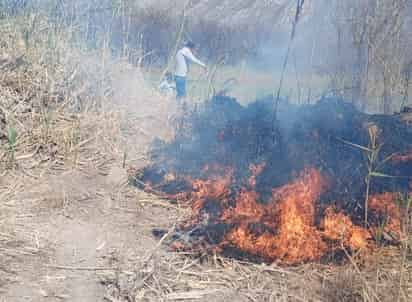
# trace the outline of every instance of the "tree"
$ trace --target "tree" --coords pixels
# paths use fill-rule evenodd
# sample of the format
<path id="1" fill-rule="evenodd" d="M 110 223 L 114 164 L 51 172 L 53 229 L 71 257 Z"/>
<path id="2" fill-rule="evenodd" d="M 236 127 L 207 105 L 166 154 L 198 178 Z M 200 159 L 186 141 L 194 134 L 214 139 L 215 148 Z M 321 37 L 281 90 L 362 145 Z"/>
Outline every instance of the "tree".
<path id="1" fill-rule="evenodd" d="M 395 103 L 396 99 L 401 100 L 401 93 L 404 97 L 409 94 L 404 91 L 409 82 L 405 83 L 405 76 L 410 73 L 405 73 L 406 68 L 410 63 L 407 59 L 410 52 L 405 42 L 408 38 L 410 30 L 407 25 L 407 21 L 410 16 L 407 0 L 395 0 L 391 1 L 379 0 L 348 0 L 338 5 L 335 17 L 338 21 L 334 21 L 338 39 L 337 60 L 348 60 L 344 63 L 353 67 L 341 76 L 351 80 L 352 101 L 360 110 L 379 109 L 386 114 L 393 112 L 395 104 L 399 106 L 401 102 Z M 342 56 L 342 47 L 346 47 L 350 56 Z M 344 64 L 336 64 L 340 67 Z"/>

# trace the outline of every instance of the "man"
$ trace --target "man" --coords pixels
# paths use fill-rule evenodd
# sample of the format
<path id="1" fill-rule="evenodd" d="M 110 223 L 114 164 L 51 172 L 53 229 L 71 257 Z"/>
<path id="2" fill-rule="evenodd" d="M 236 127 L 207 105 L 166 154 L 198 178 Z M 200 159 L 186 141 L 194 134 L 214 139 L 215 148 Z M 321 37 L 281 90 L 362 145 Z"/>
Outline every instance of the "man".
<path id="1" fill-rule="evenodd" d="M 206 66 L 203 62 L 196 58 L 193 54 L 193 50 L 195 49 L 195 44 L 190 41 L 185 44 L 185 46 L 177 52 L 176 57 L 175 79 L 176 87 L 177 99 L 180 100 L 186 98 L 186 80 L 188 71 L 188 67 L 191 62 L 195 63 L 207 70 Z"/>

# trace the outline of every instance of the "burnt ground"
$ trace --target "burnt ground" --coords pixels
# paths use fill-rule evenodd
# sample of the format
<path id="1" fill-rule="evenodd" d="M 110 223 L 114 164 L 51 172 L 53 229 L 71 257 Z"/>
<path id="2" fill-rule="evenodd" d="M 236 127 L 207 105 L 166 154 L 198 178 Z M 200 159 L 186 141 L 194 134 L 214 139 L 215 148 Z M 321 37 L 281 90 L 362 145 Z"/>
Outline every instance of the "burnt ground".
<path id="1" fill-rule="evenodd" d="M 123 169 L 121 157 L 110 162 L 104 172 L 92 167 L 88 169 L 65 169 L 59 172 L 9 171 L 0 173 L 0 226 L 0 301 L 80 301 L 84 302 L 101 301 L 339 301 L 363 301 L 366 292 L 372 302 L 376 292 L 382 301 L 392 301 L 399 291 L 400 283 L 404 291 L 400 301 L 407 301 L 412 289 L 409 279 L 410 270 L 403 271 L 403 281 L 399 283 L 401 260 L 399 249 L 393 248 L 382 251 L 353 265 L 333 266 L 310 264 L 287 268 L 276 265 L 258 265 L 236 261 L 218 256 L 185 255 L 172 252 L 152 235 L 153 228 L 170 229 L 188 214 L 185 209 L 128 185 L 128 168 L 144 164 L 144 161 L 128 161 L 128 165 Z M 146 146 L 150 140 L 146 135 L 158 122 L 154 121 L 148 129 L 137 123 L 139 130 L 128 135 L 128 144 Z M 165 122 L 160 118 L 160 125 Z"/>

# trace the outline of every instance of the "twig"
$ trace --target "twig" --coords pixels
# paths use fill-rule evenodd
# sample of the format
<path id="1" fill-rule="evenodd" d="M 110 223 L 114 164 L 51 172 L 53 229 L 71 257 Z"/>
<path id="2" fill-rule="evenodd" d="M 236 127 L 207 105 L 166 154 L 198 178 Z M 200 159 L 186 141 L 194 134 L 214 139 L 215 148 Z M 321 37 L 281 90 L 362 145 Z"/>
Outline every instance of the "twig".
<path id="1" fill-rule="evenodd" d="M 102 298 L 105 300 L 111 302 L 123 302 L 120 300 L 116 299 L 113 297 L 111 297 L 107 295 L 106 295 Z"/>
<path id="2" fill-rule="evenodd" d="M 184 292 L 171 293 L 167 295 L 167 300 L 173 300 L 171 301 L 178 300 L 184 300 L 197 299 L 201 299 L 206 295 L 208 295 L 216 293 L 220 291 L 221 290 L 216 289 L 213 289 L 209 290 L 195 290 Z"/>
<path id="3" fill-rule="evenodd" d="M 187 0 L 185 4 L 184 5 L 182 13 L 182 21 L 179 32 L 176 39 L 174 47 L 172 51 L 168 60 L 167 65 L 163 72 L 162 71 L 160 81 L 164 78 L 167 72 L 170 68 L 170 67 L 173 57 L 177 51 L 178 48 L 182 38 L 186 21 L 186 10 L 191 1 L 192 0 Z"/>
<path id="4" fill-rule="evenodd" d="M 401 302 L 401 294 L 405 295 L 404 294 L 402 287 L 403 287 L 404 277 L 405 264 L 407 256 L 408 250 L 408 237 L 407 235 L 403 237 L 405 238 L 401 238 L 401 256 L 400 271 L 399 286 L 398 293 L 397 302 Z M 405 209 L 406 216 L 403 225 L 404 230 L 405 234 L 407 234 L 410 227 L 410 212 L 411 202 L 407 196 L 406 203 L 407 203 Z"/>
<path id="5" fill-rule="evenodd" d="M 142 263 L 141 267 L 144 267 L 151 259 L 155 253 L 163 243 L 174 231 L 176 227 L 175 223 L 164 236 L 163 234 L 163 236 L 152 250 L 152 251 L 149 252 L 143 260 Z"/>
<path id="6" fill-rule="evenodd" d="M 370 287 L 368 282 L 364 276 L 358 266 L 354 260 L 343 245 L 342 244 L 342 249 L 347 257 L 348 258 L 358 274 L 365 285 L 366 289 L 373 295 L 376 300 L 377 301 L 381 301 L 374 290 Z"/>
<path id="7" fill-rule="evenodd" d="M 116 269 L 117 268 L 109 267 L 79 267 L 67 266 L 51 265 L 47 265 L 47 267 L 61 270 L 65 270 L 84 271 L 115 271 Z"/>
<path id="8" fill-rule="evenodd" d="M 147 186 L 146 184 L 138 179 L 136 178 L 138 177 L 132 177 L 132 181 L 134 181 L 142 187 L 144 191 L 149 193 L 154 194 L 163 198 L 166 198 L 171 200 L 173 198 L 168 198 L 163 192 L 159 191 Z"/>
<path id="9" fill-rule="evenodd" d="M 302 10 L 303 10 L 304 0 L 297 0 L 297 4 L 296 8 L 295 17 L 292 25 L 292 29 L 289 41 L 287 50 L 283 64 L 281 74 L 280 80 L 275 100 L 273 110 L 273 122 L 277 122 L 277 115 L 278 107 L 280 99 L 280 95 L 283 84 L 285 72 L 288 64 L 290 53 L 296 32 L 297 27 L 300 17 Z"/>
<path id="10" fill-rule="evenodd" d="M 207 86 L 207 92 L 206 98 L 209 99 L 210 99 L 212 95 L 213 97 L 214 91 L 215 93 L 213 85 L 218 68 L 224 64 L 225 62 L 225 56 L 221 56 L 223 57 L 219 60 L 217 62 L 213 67 L 207 80 L 208 81 Z"/>

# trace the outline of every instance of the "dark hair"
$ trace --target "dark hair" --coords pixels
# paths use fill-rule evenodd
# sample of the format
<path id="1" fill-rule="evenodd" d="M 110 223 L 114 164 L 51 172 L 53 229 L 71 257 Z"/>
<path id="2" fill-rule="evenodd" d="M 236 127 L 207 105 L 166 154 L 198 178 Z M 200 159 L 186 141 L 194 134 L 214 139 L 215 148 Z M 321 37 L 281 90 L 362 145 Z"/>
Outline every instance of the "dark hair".
<path id="1" fill-rule="evenodd" d="M 195 43 L 191 41 L 187 41 L 185 44 L 185 46 L 191 49 L 193 49 L 195 47 Z"/>

